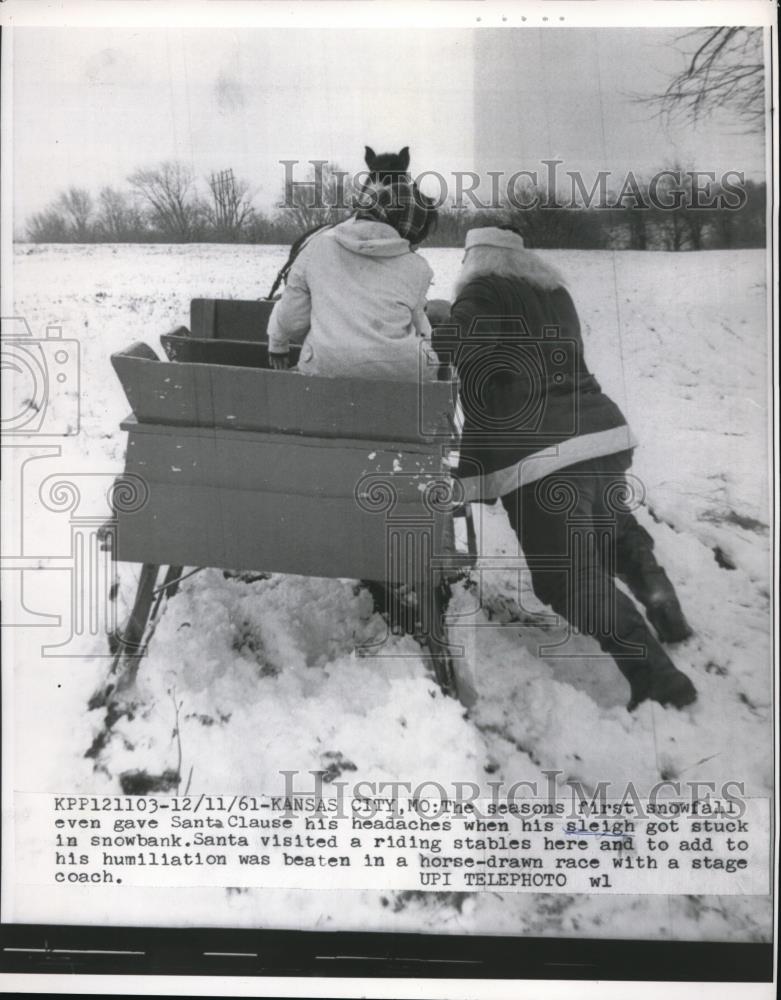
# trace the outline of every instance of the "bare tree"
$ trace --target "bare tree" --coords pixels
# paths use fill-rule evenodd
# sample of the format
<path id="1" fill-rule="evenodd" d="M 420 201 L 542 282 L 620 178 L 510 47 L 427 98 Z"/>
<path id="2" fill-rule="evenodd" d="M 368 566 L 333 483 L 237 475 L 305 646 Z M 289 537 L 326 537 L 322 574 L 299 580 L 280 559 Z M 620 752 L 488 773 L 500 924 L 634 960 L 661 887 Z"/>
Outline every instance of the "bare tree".
<path id="1" fill-rule="evenodd" d="M 656 178 L 654 205 L 652 213 L 654 233 L 659 239 L 663 248 L 672 251 L 688 249 L 698 250 L 702 248 L 702 237 L 707 218 L 705 206 L 698 206 L 700 195 L 707 197 L 708 191 L 697 192 L 694 181 L 697 172 L 692 168 L 686 168 L 678 160 L 665 167 Z"/>
<path id="2" fill-rule="evenodd" d="M 212 173 L 208 181 L 209 187 L 212 194 L 212 203 L 209 207 L 209 220 L 217 235 L 229 239 L 238 239 L 251 223 L 254 214 L 248 184 L 235 178 L 231 168 L 217 173 Z"/>
<path id="3" fill-rule="evenodd" d="M 684 192 L 684 201 L 681 209 L 681 213 L 686 230 L 689 244 L 692 250 L 698 251 L 703 249 L 705 234 L 708 226 L 709 210 L 698 203 L 698 194 L 695 188 L 694 173 L 691 169 L 682 174 L 683 180 L 682 185 Z M 713 190 L 709 194 L 713 199 Z"/>
<path id="4" fill-rule="evenodd" d="M 195 179 L 191 170 L 182 163 L 168 161 L 155 168 L 139 170 L 129 176 L 128 181 L 134 189 L 150 206 L 155 222 L 163 233 L 175 240 L 191 240 L 197 236 L 204 216 L 204 207 L 193 190 Z"/>
<path id="5" fill-rule="evenodd" d="M 429 245 L 459 246 L 463 244 L 466 232 L 472 226 L 478 225 L 480 216 L 474 212 L 470 212 L 464 205 L 456 205 L 454 198 L 450 204 L 442 207 L 438 211 L 436 226 L 427 241 Z"/>
<path id="6" fill-rule="evenodd" d="M 62 212 L 53 206 L 50 207 L 41 212 L 33 214 L 27 223 L 27 232 L 30 239 L 36 243 L 46 243 L 50 242 L 57 243 L 72 242 L 72 237 L 68 222 Z"/>
<path id="7" fill-rule="evenodd" d="M 686 218 L 684 209 L 678 209 L 659 214 L 656 226 L 656 230 L 664 248 L 670 251 L 680 251 L 687 248 L 690 233 Z"/>
<path id="8" fill-rule="evenodd" d="M 84 242 L 90 237 L 90 222 L 93 211 L 93 199 L 87 190 L 71 186 L 67 191 L 61 193 L 56 202 L 56 206 L 68 222 L 72 235 L 76 242 Z"/>
<path id="9" fill-rule="evenodd" d="M 352 190 L 349 174 L 333 164 L 322 163 L 310 170 L 306 181 L 293 183 L 285 192 L 284 201 L 277 206 L 282 211 L 277 218 L 284 219 L 283 228 L 297 234 L 320 225 L 339 221 L 348 216 L 352 199 Z"/>
<path id="10" fill-rule="evenodd" d="M 649 222 L 648 211 L 636 206 L 631 206 L 623 209 L 626 221 L 629 239 L 629 250 L 647 250 L 649 241 Z"/>
<path id="11" fill-rule="evenodd" d="M 724 26 L 715 28 L 699 28 L 683 33 L 677 41 L 685 47 L 686 65 L 672 79 L 663 93 L 637 99 L 654 107 L 659 115 L 669 118 L 678 116 L 694 125 L 720 107 L 733 113 L 743 122 L 745 132 L 762 133 L 765 120 L 765 82 L 762 28 Z"/>
<path id="12" fill-rule="evenodd" d="M 100 236 L 104 239 L 116 242 L 133 240 L 138 238 L 144 231 L 144 223 L 142 214 L 138 207 L 126 193 L 110 187 L 105 187 L 100 190 L 97 224 Z"/>
<path id="13" fill-rule="evenodd" d="M 570 207 L 557 203 L 555 194 L 542 187 L 528 182 L 521 187 L 514 190 L 512 199 L 505 209 L 508 222 L 518 230 L 529 248 L 571 248 L 594 249 L 604 247 L 605 237 L 599 211 L 588 211 L 582 207 Z"/>

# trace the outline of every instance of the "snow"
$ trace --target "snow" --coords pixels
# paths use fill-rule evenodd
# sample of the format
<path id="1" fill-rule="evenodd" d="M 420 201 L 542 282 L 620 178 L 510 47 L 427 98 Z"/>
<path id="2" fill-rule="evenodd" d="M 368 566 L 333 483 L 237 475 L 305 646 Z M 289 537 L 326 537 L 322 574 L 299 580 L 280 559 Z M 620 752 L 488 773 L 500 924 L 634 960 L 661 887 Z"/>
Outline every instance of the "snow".
<path id="1" fill-rule="evenodd" d="M 749 795 L 772 795 L 767 344 L 763 251 L 664 254 L 559 251 L 544 254 L 567 276 L 582 320 L 589 365 L 627 417 L 640 442 L 632 470 L 646 491 L 639 519 L 656 539 L 657 553 L 678 591 L 696 637 L 670 653 L 699 689 L 698 704 L 682 712 L 648 703 L 627 714 L 628 685 L 590 639 L 571 639 L 567 658 L 539 655 L 539 645 L 555 643 L 565 633 L 521 623 L 519 612 L 545 613 L 531 593 L 516 542 L 500 505 L 475 509 L 483 565 L 498 555 L 518 555 L 515 567 L 476 569 L 472 590 L 456 584 L 451 609 L 452 639 L 466 650 L 458 670 L 479 695 L 470 710 L 440 694 L 415 641 L 390 635 L 381 657 L 372 646 L 386 628 L 354 581 L 275 576 L 246 583 L 211 568 L 189 578 L 166 606 L 138 675 L 139 713 L 118 723 L 96 761 L 82 756 L 105 724 L 102 710 L 87 711 L 87 702 L 109 663 L 104 657 L 38 661 L 33 669 L 16 669 L 14 694 L 17 789 L 118 791 L 120 773 L 141 768 L 157 775 L 182 763 L 182 792 L 281 793 L 280 770 L 325 770 L 334 760 L 351 780 L 412 782 L 546 781 L 541 772 L 554 769 L 592 789 L 600 780 L 649 789 L 660 777 L 743 782 Z M 123 466 L 126 434 L 118 426 L 130 409 L 108 362 L 109 354 L 141 339 L 159 350 L 158 336 L 187 321 L 191 297 L 260 298 L 285 258 L 287 248 L 207 246 L 17 246 L 14 271 L 16 315 L 26 317 L 35 336 L 54 323 L 81 348 L 81 435 L 56 440 L 62 451 L 56 468 L 80 475 L 83 506 L 107 516 L 106 484 Z M 769 900 L 757 897 L 603 897 L 532 894 L 342 893 L 335 888 L 318 892 L 200 890 L 123 893 L 113 900 L 121 921 L 336 929 L 419 930 L 458 933 L 769 940 L 772 913 Z M 107 889 L 107 912 L 84 896 L 82 909 L 33 894 L 17 903 L 16 920 L 109 921 L 113 897 Z M 461 256 L 459 250 L 424 251 L 436 275 L 431 297 L 447 297 Z M 119 618 L 132 602 L 138 566 L 120 567 Z M 24 510 L 45 523 L 36 497 Z M 51 552 L 42 526 L 37 554 Z M 62 597 L 53 583 L 39 593 Z"/>

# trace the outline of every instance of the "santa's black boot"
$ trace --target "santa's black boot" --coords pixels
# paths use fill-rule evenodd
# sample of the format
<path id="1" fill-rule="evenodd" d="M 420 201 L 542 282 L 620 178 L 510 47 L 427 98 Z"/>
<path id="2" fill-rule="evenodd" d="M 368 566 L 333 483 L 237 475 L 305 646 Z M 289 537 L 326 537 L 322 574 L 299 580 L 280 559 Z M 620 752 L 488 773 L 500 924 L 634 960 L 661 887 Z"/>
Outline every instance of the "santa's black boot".
<path id="1" fill-rule="evenodd" d="M 654 636 L 639 611 L 625 595 L 617 593 L 615 607 L 617 611 L 615 633 L 602 635 L 600 644 L 605 651 L 610 653 L 630 685 L 631 695 L 627 707 L 630 712 L 645 700 L 653 700 L 660 704 L 681 708 L 694 702 L 697 697 L 696 689 L 687 676 L 677 669 L 658 640 Z M 634 647 L 634 655 L 628 655 L 628 647 Z"/>
<path id="2" fill-rule="evenodd" d="M 631 695 L 626 709 L 631 712 L 646 700 L 653 700 L 663 706 L 670 706 L 681 709 L 695 702 L 697 698 L 697 691 L 689 678 L 671 664 L 669 668 L 657 671 L 641 668 L 632 672 L 630 677 L 627 671 L 622 670 L 630 683 Z"/>
<path id="3" fill-rule="evenodd" d="M 631 712 L 645 700 L 652 700 L 664 706 L 669 705 L 679 709 L 691 704 L 697 699 L 697 691 L 690 679 L 675 667 L 662 648 L 655 643 L 649 635 L 646 641 L 646 656 L 640 660 L 633 661 L 627 658 L 616 658 L 616 662 L 629 683 L 631 694 L 627 709 Z"/>

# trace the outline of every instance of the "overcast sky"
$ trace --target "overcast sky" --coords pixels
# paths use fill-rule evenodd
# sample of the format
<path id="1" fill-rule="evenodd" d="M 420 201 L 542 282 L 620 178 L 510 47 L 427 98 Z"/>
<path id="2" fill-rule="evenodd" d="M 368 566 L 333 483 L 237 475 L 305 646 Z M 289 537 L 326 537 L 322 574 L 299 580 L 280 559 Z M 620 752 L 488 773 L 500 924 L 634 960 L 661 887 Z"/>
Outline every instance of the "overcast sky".
<path id="1" fill-rule="evenodd" d="M 765 173 L 762 141 L 736 134 L 736 123 L 720 118 L 695 131 L 683 126 L 667 130 L 630 99 L 631 94 L 659 89 L 682 60 L 671 44 L 676 33 L 667 29 L 351 30 L 41 29 L 21 28 L 13 33 L 15 227 L 72 183 L 97 191 L 103 185 L 123 186 L 130 171 L 166 159 L 182 159 L 199 175 L 230 166 L 251 184 L 258 205 L 269 206 L 280 196 L 284 178 L 280 159 L 328 159 L 350 170 L 360 170 L 365 143 L 380 151 L 411 146 L 414 172 L 429 169 L 441 172 L 534 169 L 543 158 L 562 157 L 566 169 L 650 172 L 675 161 L 701 169 L 742 170 L 756 179 Z"/>

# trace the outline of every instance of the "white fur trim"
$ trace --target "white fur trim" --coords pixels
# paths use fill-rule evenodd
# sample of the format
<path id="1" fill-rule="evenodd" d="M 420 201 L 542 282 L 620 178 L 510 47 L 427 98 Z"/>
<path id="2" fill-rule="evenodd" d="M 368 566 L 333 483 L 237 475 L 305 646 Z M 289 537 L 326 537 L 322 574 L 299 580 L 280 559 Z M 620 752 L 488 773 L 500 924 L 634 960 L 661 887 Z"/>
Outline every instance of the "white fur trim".
<path id="1" fill-rule="evenodd" d="M 570 438 L 559 444 L 535 453 L 512 465 L 484 475 L 466 477 L 460 480 L 465 492 L 465 501 L 496 499 L 559 470 L 583 461 L 616 453 L 636 447 L 638 443 L 630 428 L 625 424 L 619 427 Z"/>
<path id="2" fill-rule="evenodd" d="M 465 253 L 461 270 L 455 281 L 452 298 L 457 298 L 468 283 L 477 278 L 495 276 L 521 279 L 544 290 L 550 290 L 567 287 L 564 278 L 556 268 L 546 262 L 536 252 L 526 249 L 515 249 L 511 251 L 493 246 L 479 244 L 469 248 Z"/>
<path id="3" fill-rule="evenodd" d="M 477 245 L 491 246 L 513 250 L 519 250 L 525 247 L 523 239 L 520 235 L 508 230 L 503 230 L 497 227 L 477 227 L 469 230 L 466 235 L 465 250 Z"/>

